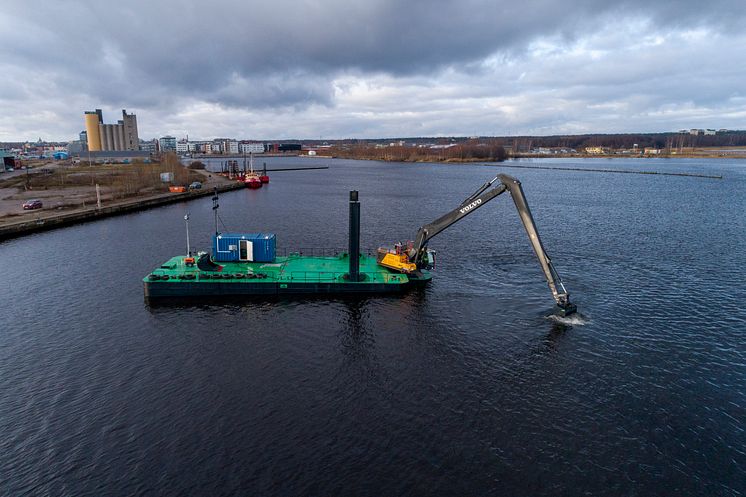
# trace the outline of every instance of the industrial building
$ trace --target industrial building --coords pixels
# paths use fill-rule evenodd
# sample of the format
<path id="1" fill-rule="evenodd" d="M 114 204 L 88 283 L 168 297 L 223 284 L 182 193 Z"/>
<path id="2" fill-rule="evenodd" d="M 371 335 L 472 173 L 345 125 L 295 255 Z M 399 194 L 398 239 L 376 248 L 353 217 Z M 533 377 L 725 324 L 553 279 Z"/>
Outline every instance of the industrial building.
<path id="1" fill-rule="evenodd" d="M 177 148 L 177 141 L 175 137 L 171 136 L 165 136 L 158 139 L 159 147 L 161 152 L 167 152 L 171 151 L 176 152 Z"/>
<path id="2" fill-rule="evenodd" d="M 13 154 L 5 150 L 0 150 L 0 172 L 4 172 L 7 170 L 12 170 L 15 166 L 15 159 Z"/>
<path id="3" fill-rule="evenodd" d="M 154 154 L 158 152 L 158 141 L 154 139 L 146 141 L 141 140 L 139 144 L 139 150 L 147 152 L 151 154 Z"/>
<path id="4" fill-rule="evenodd" d="M 97 109 L 94 111 L 86 111 L 84 115 L 86 137 L 89 151 L 93 152 L 100 151 L 137 151 L 139 148 L 139 141 L 136 117 L 134 114 L 127 114 L 125 109 L 122 110 L 122 119 L 115 124 L 104 124 L 101 109 Z"/>
<path id="5" fill-rule="evenodd" d="M 264 143 L 252 143 L 242 142 L 239 144 L 240 152 L 243 153 L 264 153 Z"/>

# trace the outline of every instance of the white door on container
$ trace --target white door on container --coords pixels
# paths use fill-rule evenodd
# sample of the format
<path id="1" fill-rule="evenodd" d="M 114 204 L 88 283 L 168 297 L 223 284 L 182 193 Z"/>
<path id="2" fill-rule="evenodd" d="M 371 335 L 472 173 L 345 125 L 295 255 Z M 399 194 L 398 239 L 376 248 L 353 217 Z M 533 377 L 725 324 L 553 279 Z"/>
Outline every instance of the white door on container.
<path id="1" fill-rule="evenodd" d="M 252 241 L 248 240 L 239 240 L 239 259 L 246 261 L 253 261 L 253 245 Z"/>

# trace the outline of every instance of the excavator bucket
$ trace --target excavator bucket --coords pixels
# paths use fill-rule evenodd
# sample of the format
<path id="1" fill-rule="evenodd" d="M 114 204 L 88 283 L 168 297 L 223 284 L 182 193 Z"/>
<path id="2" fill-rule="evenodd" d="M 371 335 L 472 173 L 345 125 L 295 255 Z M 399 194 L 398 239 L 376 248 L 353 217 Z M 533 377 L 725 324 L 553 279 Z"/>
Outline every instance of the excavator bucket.
<path id="1" fill-rule="evenodd" d="M 557 314 L 562 317 L 566 317 L 576 313 L 577 311 L 577 306 L 569 302 L 562 305 L 558 304 L 557 307 Z"/>

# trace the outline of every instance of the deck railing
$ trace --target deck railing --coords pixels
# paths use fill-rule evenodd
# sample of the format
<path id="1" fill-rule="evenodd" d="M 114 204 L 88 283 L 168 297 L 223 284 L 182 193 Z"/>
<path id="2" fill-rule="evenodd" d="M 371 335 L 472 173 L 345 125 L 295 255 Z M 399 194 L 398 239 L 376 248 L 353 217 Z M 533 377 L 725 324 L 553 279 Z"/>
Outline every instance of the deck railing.
<path id="1" fill-rule="evenodd" d="M 302 247 L 298 248 L 294 247 L 278 247 L 276 250 L 276 256 L 287 256 L 296 255 L 314 257 L 337 257 L 348 252 L 348 248 L 326 247 Z M 379 247 L 375 248 L 361 248 L 360 254 L 370 256 L 375 256 Z M 210 254 L 212 249 L 207 249 L 203 251 Z M 193 253 L 197 253 L 197 251 L 193 251 Z"/>
<path id="2" fill-rule="evenodd" d="M 302 247 L 298 248 L 290 247 L 289 248 L 281 247 L 276 249 L 276 256 L 288 256 L 297 255 L 311 257 L 336 257 L 348 252 L 348 248 L 326 247 Z M 376 254 L 377 248 L 361 248 L 361 253 L 365 255 L 372 256 Z"/>
<path id="3" fill-rule="evenodd" d="M 290 281 L 297 282 L 308 282 L 319 283 L 330 282 L 350 282 L 344 277 L 349 273 L 345 272 L 315 271 L 293 271 L 289 273 L 285 273 L 286 278 L 289 274 Z M 380 272 L 363 272 L 359 273 L 361 277 L 359 283 L 372 283 L 370 282 L 384 283 L 406 281 L 404 275 L 392 274 L 382 271 Z"/>

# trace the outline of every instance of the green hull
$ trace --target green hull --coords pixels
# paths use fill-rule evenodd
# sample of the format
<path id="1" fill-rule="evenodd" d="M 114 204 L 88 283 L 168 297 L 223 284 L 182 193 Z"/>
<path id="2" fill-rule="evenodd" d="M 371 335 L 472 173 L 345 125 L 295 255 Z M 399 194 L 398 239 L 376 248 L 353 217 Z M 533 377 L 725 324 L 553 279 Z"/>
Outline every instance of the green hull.
<path id="1" fill-rule="evenodd" d="M 143 279 L 145 296 L 149 298 L 234 295 L 304 295 L 327 294 L 372 294 L 401 293 L 417 285 L 429 282 L 432 276 L 427 270 L 413 274 L 402 274 L 377 265 L 376 258 L 360 255 L 360 281 L 349 281 L 349 260 L 346 254 L 332 257 L 310 257 L 294 254 L 287 257 L 277 257 L 273 263 L 243 262 L 223 262 L 219 271 L 202 271 L 195 265 L 186 265 L 182 256 L 172 258 Z"/>

